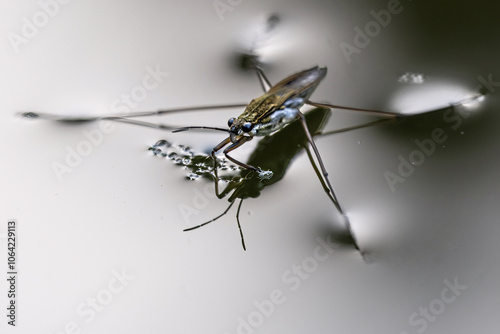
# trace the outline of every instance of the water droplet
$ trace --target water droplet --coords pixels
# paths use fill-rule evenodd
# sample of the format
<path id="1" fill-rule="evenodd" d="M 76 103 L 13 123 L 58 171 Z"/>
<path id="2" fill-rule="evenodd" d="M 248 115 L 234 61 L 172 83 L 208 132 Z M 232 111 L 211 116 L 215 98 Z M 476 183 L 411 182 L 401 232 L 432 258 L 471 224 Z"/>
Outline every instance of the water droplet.
<path id="1" fill-rule="evenodd" d="M 23 117 L 30 118 L 37 118 L 40 116 L 37 113 L 33 112 L 26 112 L 21 114 Z"/>
<path id="2" fill-rule="evenodd" d="M 163 151 L 160 149 L 155 147 L 151 147 L 147 149 L 152 152 L 155 156 L 161 153 Z"/>
<path id="3" fill-rule="evenodd" d="M 260 171 L 258 177 L 262 180 L 270 179 L 273 175 L 273 172 L 269 170 L 265 170 L 267 171 Z"/>
<path id="4" fill-rule="evenodd" d="M 177 153 L 173 152 L 169 154 L 168 155 L 167 157 L 172 160 L 176 159 L 177 157 Z"/>
<path id="5" fill-rule="evenodd" d="M 461 131 L 461 135 L 465 134 L 464 133 L 464 131 Z"/>
<path id="6" fill-rule="evenodd" d="M 160 140 L 156 142 L 153 146 L 153 147 L 157 148 L 155 147 L 160 147 L 164 146 L 169 147 L 171 146 L 171 144 L 165 140 Z"/>

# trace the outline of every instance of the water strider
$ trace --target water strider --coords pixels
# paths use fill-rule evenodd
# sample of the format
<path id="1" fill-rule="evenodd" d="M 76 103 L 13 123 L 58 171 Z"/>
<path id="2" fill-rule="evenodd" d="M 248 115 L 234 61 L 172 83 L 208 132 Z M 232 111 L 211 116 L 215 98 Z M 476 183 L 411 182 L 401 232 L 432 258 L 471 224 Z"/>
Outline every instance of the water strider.
<path id="1" fill-rule="evenodd" d="M 307 119 L 323 110 L 334 108 L 366 113 L 383 118 L 379 120 L 335 131 L 341 132 L 382 123 L 382 122 L 409 117 L 403 114 L 341 106 L 310 101 L 310 97 L 327 72 L 327 68 L 316 66 L 289 76 L 273 86 L 257 63 L 254 68 L 264 91 L 263 95 L 251 101 L 248 105 L 244 104 L 222 105 L 182 108 L 95 117 L 79 117 L 75 118 L 34 112 L 26 112 L 21 115 L 31 118 L 44 118 L 67 122 L 82 122 L 100 120 L 110 120 L 169 130 L 176 132 L 194 129 L 204 129 L 228 132 L 228 136 L 212 149 L 211 156 L 213 164 L 215 190 L 218 197 L 222 198 L 232 190 L 235 192 L 229 197 L 230 204 L 224 213 L 209 221 L 185 230 L 193 230 L 209 223 L 224 215 L 234 203 L 236 198 L 241 198 L 236 215 L 243 248 L 246 249 L 239 219 L 239 214 L 243 199 L 250 197 L 264 187 L 277 181 L 281 178 L 292 157 L 298 153 L 297 148 L 306 140 L 305 147 L 314 169 L 327 195 L 343 218 L 356 248 L 360 250 L 351 232 L 350 222 L 341 205 L 328 178 L 328 172 L 312 137 L 322 126 L 312 127 L 312 132 Z M 228 108 L 242 108 L 246 110 L 238 117 L 228 119 L 228 129 L 214 127 L 196 126 L 176 127 L 136 120 L 130 118 L 168 114 L 191 110 L 204 110 Z M 266 162 L 279 162 L 281 153 L 285 152 L 284 145 L 272 147 L 276 152 L 263 160 L 261 155 L 252 155 L 246 163 L 234 159 L 229 153 L 256 137 L 267 137 L 278 136 L 282 133 L 295 146 L 295 150 L 290 151 L 288 155 L 289 159 L 280 167 Z M 226 158 L 247 171 L 242 177 L 239 183 L 230 184 L 224 191 L 219 192 L 219 179 L 216 153 L 221 150 Z M 461 101 L 450 106 L 468 103 L 482 97 L 482 94 L 472 98 Z M 302 113 L 301 108 L 305 105 L 318 107 L 312 111 Z M 262 170 L 262 165 L 270 170 Z M 316 158 L 319 170 L 314 159 Z M 273 177 L 273 173 L 279 174 Z"/>

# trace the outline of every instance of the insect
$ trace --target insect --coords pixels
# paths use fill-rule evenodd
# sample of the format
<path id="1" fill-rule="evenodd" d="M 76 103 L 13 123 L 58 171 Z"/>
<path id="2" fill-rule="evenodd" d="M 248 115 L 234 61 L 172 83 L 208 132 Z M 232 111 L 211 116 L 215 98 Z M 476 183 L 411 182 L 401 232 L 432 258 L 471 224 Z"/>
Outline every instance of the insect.
<path id="1" fill-rule="evenodd" d="M 263 95 L 251 101 L 248 105 L 244 104 L 222 105 L 171 109 L 148 112 L 139 112 L 120 115 L 112 115 L 96 117 L 82 117 L 74 118 L 41 113 L 30 112 L 22 113 L 23 116 L 31 118 L 44 118 L 67 122 L 82 122 L 100 120 L 111 120 L 169 130 L 176 132 L 199 129 L 222 131 L 227 132 L 228 136 L 212 149 L 211 156 L 214 164 L 215 192 L 220 199 L 231 190 L 236 191 L 230 198 L 230 205 L 223 214 L 205 223 L 186 229 L 185 231 L 196 229 L 216 220 L 222 216 L 231 208 L 236 198 L 241 198 L 237 213 L 237 220 L 243 248 L 246 249 L 239 219 L 239 214 L 243 198 L 250 197 L 248 194 L 238 195 L 238 189 L 249 189 L 232 186 L 220 193 L 218 184 L 219 180 L 216 153 L 221 151 L 227 159 L 246 170 L 254 173 L 262 184 L 257 184 L 257 188 L 265 185 L 265 181 L 273 178 L 273 173 L 280 170 L 264 171 L 259 165 L 254 166 L 259 160 L 254 158 L 245 163 L 233 158 L 230 153 L 256 137 L 270 136 L 285 130 L 295 124 L 286 134 L 290 136 L 297 136 L 298 131 L 302 131 L 303 136 L 307 141 L 306 150 L 325 192 L 343 218 L 348 230 L 353 238 L 355 247 L 359 250 L 351 231 L 350 222 L 339 201 L 328 177 L 328 173 L 313 139 L 314 132 L 310 132 L 307 121 L 307 117 L 300 109 L 305 105 L 320 108 L 334 108 L 367 113 L 384 118 L 375 121 L 339 131 L 343 131 L 378 124 L 385 121 L 408 117 L 403 114 L 341 106 L 331 104 L 314 102 L 309 99 L 327 72 L 327 68 L 316 66 L 289 76 L 276 84 L 272 85 L 260 67 L 255 64 L 254 69 L 264 91 Z M 238 117 L 233 117 L 228 120 L 228 129 L 213 127 L 199 126 L 173 127 L 169 125 L 151 123 L 132 119 L 130 118 L 175 113 L 190 110 L 203 110 L 229 108 L 246 107 L 245 111 Z M 247 180 L 252 176 L 247 173 L 242 180 Z M 462 104 L 478 97 L 456 103 Z M 319 171 L 315 165 L 314 156 L 319 166 Z"/>
<path id="2" fill-rule="evenodd" d="M 321 107 L 330 107 L 367 112 L 391 118 L 399 116 L 398 114 L 365 109 L 352 108 L 312 102 L 308 100 L 327 72 L 327 68 L 316 66 L 289 76 L 273 86 L 257 65 L 255 69 L 259 78 L 264 94 L 250 102 L 243 113 L 238 118 L 233 117 L 228 120 L 228 128 L 229 136 L 213 148 L 211 155 L 214 162 L 215 186 L 216 194 L 219 194 L 217 164 L 216 153 L 223 149 L 223 153 L 227 159 L 244 168 L 258 173 L 261 179 L 271 178 L 273 171 L 263 171 L 260 167 L 239 161 L 230 156 L 229 153 L 256 137 L 270 135 L 279 131 L 293 122 L 300 122 L 303 132 L 313 151 L 321 170 L 320 181 L 325 185 L 325 191 L 339 212 L 344 218 L 347 226 L 350 231 L 350 223 L 339 202 L 328 177 L 328 173 L 310 132 L 304 115 L 299 109 L 306 104 Z M 220 129 L 201 126 L 191 126 L 174 130 L 174 132 L 184 131 L 192 129 Z M 245 245 L 239 219 L 237 219 L 244 250 Z M 209 222 L 192 227 L 185 230 L 192 230 L 204 226 Z M 241 202 L 237 214 L 239 214 Z"/>

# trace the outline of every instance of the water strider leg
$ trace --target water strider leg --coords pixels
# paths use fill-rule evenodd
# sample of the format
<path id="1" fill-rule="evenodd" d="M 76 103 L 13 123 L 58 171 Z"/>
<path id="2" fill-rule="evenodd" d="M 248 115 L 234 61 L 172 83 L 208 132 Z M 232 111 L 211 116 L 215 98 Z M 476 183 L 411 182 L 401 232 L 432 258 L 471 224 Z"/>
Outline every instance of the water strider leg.
<path id="1" fill-rule="evenodd" d="M 383 111 L 368 109 L 348 107 L 324 103 L 314 102 L 307 99 L 306 103 L 312 106 L 332 108 L 348 110 L 368 113 L 377 116 L 381 116 L 397 118 L 405 118 L 446 108 L 447 107 L 454 107 L 465 104 L 483 100 L 486 92 L 480 90 L 477 94 L 472 97 L 462 99 L 456 102 L 431 109 L 426 111 L 422 111 L 417 113 L 411 114 L 404 114 L 400 113 Z"/>
<path id="2" fill-rule="evenodd" d="M 317 167 L 311 152 L 308 146 L 306 146 L 306 151 L 312 166 L 321 183 L 324 190 L 337 209 L 340 214 L 345 218 L 346 227 L 353 244 L 354 244 L 355 249 L 361 252 L 360 248 L 358 244 L 355 236 L 349 219 L 347 215 L 343 211 L 337 198 L 335 194 L 331 194 L 329 188 L 325 183 L 321 174 Z"/>
<path id="3" fill-rule="evenodd" d="M 240 166 L 246 169 L 249 169 L 261 173 L 262 171 L 261 169 L 241 162 L 235 159 L 228 155 L 228 153 L 244 144 L 252 139 L 251 137 L 242 136 L 239 140 L 227 147 L 223 152 L 227 159 Z M 219 198 L 218 180 L 219 181 L 218 175 L 218 171 L 216 153 L 229 143 L 231 143 L 230 137 L 228 137 L 212 149 L 211 156 L 214 162 L 215 187 L 216 194 Z"/>
<path id="4" fill-rule="evenodd" d="M 218 198 L 220 198 L 219 196 L 218 181 L 219 183 L 218 172 L 217 159 L 215 153 L 231 142 L 230 137 L 228 137 L 212 149 L 211 156 L 214 162 L 214 173 L 215 181 L 214 179 L 215 187 L 215 192 Z"/>
<path id="5" fill-rule="evenodd" d="M 319 152 L 311 135 L 307 126 L 307 123 L 305 117 L 302 112 L 299 111 L 298 115 L 302 125 L 307 138 L 312 147 L 321 169 L 324 178 L 326 183 L 328 186 L 330 193 L 331 191 L 332 196 L 336 196 L 334 194 L 333 187 L 332 187 L 328 177 L 328 173 L 324 165 Z"/>
<path id="6" fill-rule="evenodd" d="M 240 203 L 239 203 L 236 215 L 238 227 L 239 229 L 241 240 L 243 249 L 246 251 L 246 247 L 245 245 L 244 238 L 240 223 L 239 218 L 239 216 L 243 200 L 244 199 L 240 199 Z"/>
<path id="7" fill-rule="evenodd" d="M 248 103 L 240 103 L 242 104 L 219 105 L 204 106 L 186 107 L 180 108 L 164 109 L 153 111 L 132 112 L 120 114 L 112 114 L 97 116 L 85 116 L 81 117 L 56 115 L 47 113 L 31 112 L 32 111 L 18 113 L 22 116 L 28 118 L 39 118 L 67 122 L 82 122 L 102 120 L 119 120 L 125 118 L 141 117 L 156 116 L 174 113 L 191 111 L 220 109 L 231 108 L 245 108 Z"/>
<path id="8" fill-rule="evenodd" d="M 223 216 L 228 212 L 235 202 L 235 200 L 233 200 L 223 213 L 222 213 L 218 216 L 206 222 L 199 225 L 188 228 L 183 230 L 184 232 L 193 230 L 197 229 L 217 220 Z M 246 251 L 246 247 L 242 230 L 239 218 L 240 213 L 243 200 L 244 199 L 240 199 L 240 203 L 239 203 L 236 215 L 238 227 L 241 239 L 243 249 Z"/>
<path id="9" fill-rule="evenodd" d="M 334 192 L 333 194 L 325 182 L 321 172 L 318 170 L 317 166 L 310 149 L 309 146 L 305 146 L 306 152 L 313 168 L 325 192 L 334 205 L 338 211 L 339 213 L 343 215 L 344 213 L 336 196 Z"/>
<path id="10" fill-rule="evenodd" d="M 206 222 L 199 225 L 188 228 L 183 230 L 184 231 L 190 231 L 199 228 L 208 224 L 220 218 L 226 214 L 232 206 L 233 205 L 235 201 L 232 201 L 230 204 L 223 213 L 216 217 Z M 241 207 L 241 202 L 240 205 Z"/>
<path id="11" fill-rule="evenodd" d="M 306 151 L 312 166 L 322 185 L 325 192 L 337 209 L 340 214 L 346 219 L 346 226 L 353 243 L 355 247 L 358 251 L 361 251 L 354 234 L 352 228 L 349 218 L 345 214 L 333 190 L 328 187 L 324 180 L 324 178 L 321 173 L 318 169 L 310 149 L 306 145 Z M 339 133 L 347 132 L 353 130 L 381 124 L 395 121 L 399 120 L 396 118 L 385 118 L 370 122 L 369 122 L 354 126 L 339 129 L 326 132 L 320 132 L 313 134 L 314 136 L 329 135 Z"/>
<path id="12" fill-rule="evenodd" d="M 314 135 L 329 135 L 339 133 L 347 132 L 353 130 L 359 129 L 380 124 L 385 123 L 396 121 L 399 120 L 396 118 L 385 118 L 381 119 L 370 122 L 365 123 L 358 125 L 353 126 L 325 132 L 320 132 Z"/>
<path id="13" fill-rule="evenodd" d="M 267 93 L 272 86 L 272 85 L 263 71 L 257 66 L 255 66 L 255 70 L 264 93 Z"/>
<path id="14" fill-rule="evenodd" d="M 406 115 L 397 113 L 391 112 L 381 111 L 368 109 L 356 108 L 341 106 L 326 103 L 322 103 L 314 102 L 307 100 L 305 103 L 312 106 L 326 108 L 344 109 L 345 110 L 356 111 L 363 112 L 378 116 L 393 117 L 403 117 Z"/>
<path id="15" fill-rule="evenodd" d="M 261 173 L 262 171 L 261 169 L 244 163 L 237 160 L 228 155 L 228 153 L 229 153 L 242 145 L 247 142 L 251 140 L 252 140 L 253 137 L 249 137 L 243 136 L 236 142 L 226 148 L 223 152 L 228 159 L 234 163 L 246 169 L 252 170 L 256 172 Z"/>
<path id="16" fill-rule="evenodd" d="M 312 148 L 320 166 L 321 172 L 324 180 L 327 186 L 328 187 L 324 188 L 327 193 L 331 198 L 336 207 L 339 212 L 344 218 L 346 222 L 347 227 L 352 236 L 353 236 L 351 227 L 350 222 L 348 217 L 343 210 L 336 196 L 333 188 L 328 177 L 328 173 L 325 167 L 319 152 L 311 135 L 307 126 L 306 120 L 304 115 L 299 111 L 298 115 L 308 140 Z M 355 241 L 355 247 L 359 250 L 357 243 Z"/>

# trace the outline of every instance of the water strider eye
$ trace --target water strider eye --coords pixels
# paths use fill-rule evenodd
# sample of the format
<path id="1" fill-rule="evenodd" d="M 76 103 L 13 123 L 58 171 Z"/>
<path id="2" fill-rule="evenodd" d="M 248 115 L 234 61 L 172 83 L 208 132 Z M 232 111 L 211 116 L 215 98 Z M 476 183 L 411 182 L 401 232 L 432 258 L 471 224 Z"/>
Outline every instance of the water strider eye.
<path id="1" fill-rule="evenodd" d="M 233 118 L 232 116 L 228 121 L 228 126 L 231 127 L 235 120 L 234 116 Z"/>
<path id="2" fill-rule="evenodd" d="M 245 122 L 242 126 L 242 131 L 245 132 L 250 132 L 252 130 L 253 126 L 253 124 L 249 122 Z"/>

